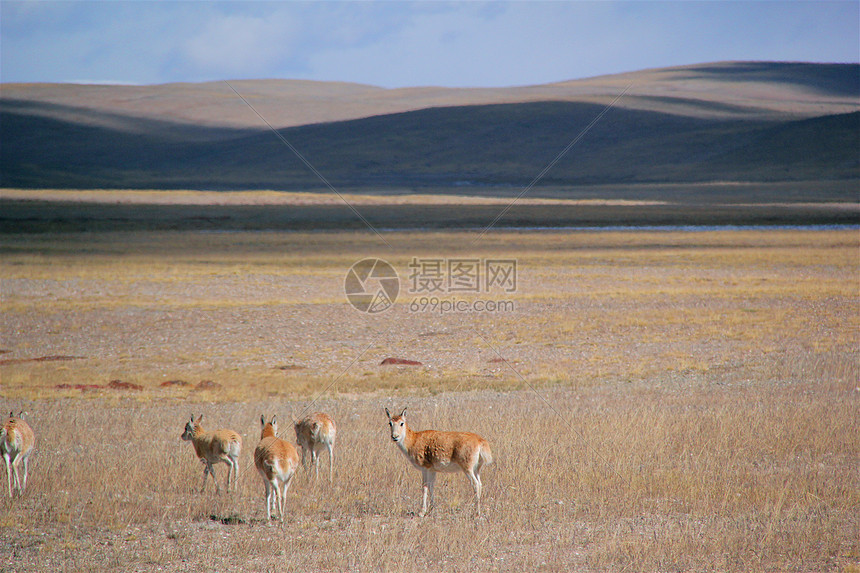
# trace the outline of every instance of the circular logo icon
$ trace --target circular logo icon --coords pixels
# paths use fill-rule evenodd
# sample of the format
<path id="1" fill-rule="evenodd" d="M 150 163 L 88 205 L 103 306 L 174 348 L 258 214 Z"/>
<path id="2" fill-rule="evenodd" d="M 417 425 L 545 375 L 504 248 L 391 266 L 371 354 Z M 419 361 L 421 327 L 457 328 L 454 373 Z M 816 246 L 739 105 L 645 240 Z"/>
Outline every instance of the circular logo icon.
<path id="1" fill-rule="evenodd" d="M 348 300 L 353 307 L 362 312 L 373 314 L 381 313 L 393 305 L 399 292 L 400 284 L 399 278 L 394 268 L 387 262 L 381 259 L 373 258 L 368 258 L 357 262 L 349 269 L 344 282 L 344 290 Z"/>

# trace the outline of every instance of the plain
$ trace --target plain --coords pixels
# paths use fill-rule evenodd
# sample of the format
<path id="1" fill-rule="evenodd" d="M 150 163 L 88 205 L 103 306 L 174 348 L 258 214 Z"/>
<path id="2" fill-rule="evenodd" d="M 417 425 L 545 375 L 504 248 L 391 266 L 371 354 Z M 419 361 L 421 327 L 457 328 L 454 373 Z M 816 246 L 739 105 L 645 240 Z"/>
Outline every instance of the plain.
<path id="1" fill-rule="evenodd" d="M 27 491 L 21 499 L 0 504 L 0 570 L 251 571 L 281 570 L 856 571 L 860 568 L 860 421 L 858 291 L 860 237 L 854 229 L 684 232 L 497 232 L 479 239 L 467 232 L 384 233 L 387 244 L 370 233 L 98 233 L 0 236 L 2 260 L 2 395 L 5 409 L 23 410 L 37 437 Z M 232 427 L 254 444 L 262 412 L 287 422 L 319 409 L 338 422 L 338 460 L 332 485 L 301 470 L 287 497 L 284 527 L 266 524 L 261 483 L 247 447 L 242 453 L 237 492 L 198 494 L 200 465 L 178 436 L 190 412 L 203 413 L 210 427 Z M 483 474 L 482 518 L 472 517 L 472 491 L 460 476 L 439 476 L 436 508 L 423 520 L 412 514 L 420 501 L 420 478 L 391 443 L 384 410 L 406 406 L 415 429 L 475 431 L 491 442 L 495 461 Z M 516 259 L 516 291 L 482 295 L 515 302 L 513 311 L 496 313 L 410 312 L 409 263 L 414 260 Z M 351 264 L 369 255 L 386 259 L 401 273 L 401 293 L 395 306 L 380 315 L 361 314 L 347 303 L 342 284 Z M 381 366 L 385 357 L 411 358 L 422 365 Z"/>

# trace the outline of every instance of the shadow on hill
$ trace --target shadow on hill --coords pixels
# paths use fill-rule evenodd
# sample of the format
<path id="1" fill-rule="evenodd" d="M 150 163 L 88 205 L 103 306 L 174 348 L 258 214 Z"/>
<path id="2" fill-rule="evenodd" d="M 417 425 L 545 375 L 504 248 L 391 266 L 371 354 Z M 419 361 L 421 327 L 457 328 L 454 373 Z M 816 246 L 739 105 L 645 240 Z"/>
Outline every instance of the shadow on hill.
<path id="1" fill-rule="evenodd" d="M 37 108 L 37 104 L 4 100 L 0 109 L 3 141 L 0 151 L 0 186 L 25 188 L 242 189 L 294 190 L 320 187 L 320 180 L 270 130 L 233 130 L 125 117 L 88 115 L 87 121 L 69 122 L 73 110 Z M 422 109 L 418 111 L 284 129 L 279 132 L 336 188 L 371 187 L 409 189 L 448 187 L 455 189 L 493 187 L 525 187 L 600 114 L 603 106 L 563 101 Z M 539 184 L 553 186 L 731 181 L 775 182 L 857 179 L 860 172 L 860 112 L 795 121 L 729 120 L 705 119 L 619 108 L 611 110 L 547 172 Z"/>
<path id="2" fill-rule="evenodd" d="M 728 63 L 696 66 L 685 76 L 689 79 L 704 79 L 737 83 L 753 81 L 778 85 L 794 84 L 823 94 L 856 97 L 860 92 L 860 77 L 857 73 L 857 64 L 826 64 L 762 62 L 726 62 Z"/>

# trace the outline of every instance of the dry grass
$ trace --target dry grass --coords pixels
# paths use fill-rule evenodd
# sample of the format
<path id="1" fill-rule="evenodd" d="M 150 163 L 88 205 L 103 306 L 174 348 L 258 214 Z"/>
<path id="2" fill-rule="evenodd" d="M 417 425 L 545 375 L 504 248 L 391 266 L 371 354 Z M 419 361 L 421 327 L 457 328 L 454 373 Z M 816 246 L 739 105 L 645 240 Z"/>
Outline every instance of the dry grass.
<path id="1" fill-rule="evenodd" d="M 388 235 L 392 250 L 371 236 L 346 234 L 148 234 L 1 238 L 2 290 L 2 396 L 7 408 L 24 409 L 38 437 L 27 494 L 20 500 L 0 503 L 0 570 L 253 571 L 281 570 L 850 571 L 860 568 L 860 395 L 857 232 L 772 231 L 699 233 L 501 233 L 469 247 L 470 235 L 429 233 Z M 517 257 L 520 271 L 515 313 L 414 315 L 398 307 L 376 317 L 361 315 L 344 303 L 341 284 L 347 267 L 363 256 L 381 256 L 402 270 L 412 257 Z M 302 472 L 288 495 L 285 527 L 264 524 L 263 486 L 251 460 L 262 413 L 287 420 L 321 408 L 338 421 L 334 486 Z M 496 462 L 484 471 L 486 516 L 473 518 L 470 486 L 461 474 L 439 477 L 436 508 L 423 520 L 413 516 L 420 504 L 420 476 L 389 441 L 383 408 L 406 406 L 416 429 L 467 429 L 490 439 Z M 205 414 L 206 428 L 231 427 L 245 437 L 239 492 L 230 495 L 196 494 L 203 470 L 179 435 L 191 411 Z M 105 384 L 114 378 L 140 384 L 142 391 L 56 389 L 56 384 Z M 221 386 L 199 392 L 191 386 L 160 387 L 161 381 L 213 381 Z M 419 359 L 421 367 L 381 367 L 386 355 Z M 66 361 L 15 362 L 11 360 L 53 355 L 85 357 Z"/>
<path id="2" fill-rule="evenodd" d="M 654 570 L 826 570 L 848 565 L 858 559 L 857 397 L 831 384 L 731 387 L 686 393 L 672 388 L 634 385 L 619 389 L 604 386 L 584 392 L 561 389 L 500 394 L 493 392 L 393 400 L 381 397 L 340 398 L 316 404 L 336 417 L 340 427 L 334 487 L 303 472 L 288 497 L 289 517 L 283 528 L 265 525 L 261 482 L 253 469 L 250 452 L 257 437 L 259 412 L 299 415 L 308 402 L 250 402 L 234 404 L 117 403 L 104 408 L 81 408 L 75 400 L 36 404 L 29 413 L 41 435 L 29 494 L 13 505 L 4 501 L 2 521 L 6 542 L 17 556 L 11 570 L 111 568 L 120 563 L 127 570 L 218 568 L 261 570 L 274 568 L 347 569 Z M 408 402 L 417 427 L 471 428 L 492 440 L 496 463 L 485 471 L 486 519 L 473 519 L 470 486 L 459 474 L 440 478 L 435 511 L 423 521 L 413 516 L 420 503 L 420 479 L 386 437 L 382 405 L 397 406 Z M 234 427 L 246 437 L 239 491 L 230 495 L 198 494 L 201 466 L 178 436 L 190 408 L 205 412 L 209 427 Z"/>
<path id="3" fill-rule="evenodd" d="M 481 197 L 467 195 L 406 193 L 396 194 L 348 193 L 328 194 L 316 192 L 282 191 L 213 191 L 171 190 L 168 194 L 161 190 L 73 190 L 51 189 L 16 189 L 4 188 L 1 195 L 4 200 L 59 202 L 99 204 L 240 206 L 245 205 L 331 205 L 342 206 L 346 204 L 354 206 L 379 205 L 444 205 L 448 206 L 491 205 L 504 207 L 510 204 L 511 198 L 492 196 Z M 522 197 L 517 200 L 517 205 L 629 206 L 660 205 L 666 202 L 651 200 L 543 198 Z M 853 204 L 844 204 L 845 209 L 855 208 Z"/>

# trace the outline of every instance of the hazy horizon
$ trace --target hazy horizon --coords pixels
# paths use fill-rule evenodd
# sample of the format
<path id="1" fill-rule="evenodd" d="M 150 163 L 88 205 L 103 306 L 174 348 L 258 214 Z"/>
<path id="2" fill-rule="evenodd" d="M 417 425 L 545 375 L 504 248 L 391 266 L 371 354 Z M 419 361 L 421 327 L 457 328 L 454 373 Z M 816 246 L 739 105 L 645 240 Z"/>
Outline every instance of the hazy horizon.
<path id="1" fill-rule="evenodd" d="M 507 87 L 536 85 L 651 69 L 728 61 L 860 63 L 860 2 L 512 2 L 484 3 L 388 2 L 40 2 L 5 0 L 0 5 L 1 81 L 5 83 L 54 83 L 128 85 L 263 79 L 334 81 L 388 88 L 411 87 Z"/>

